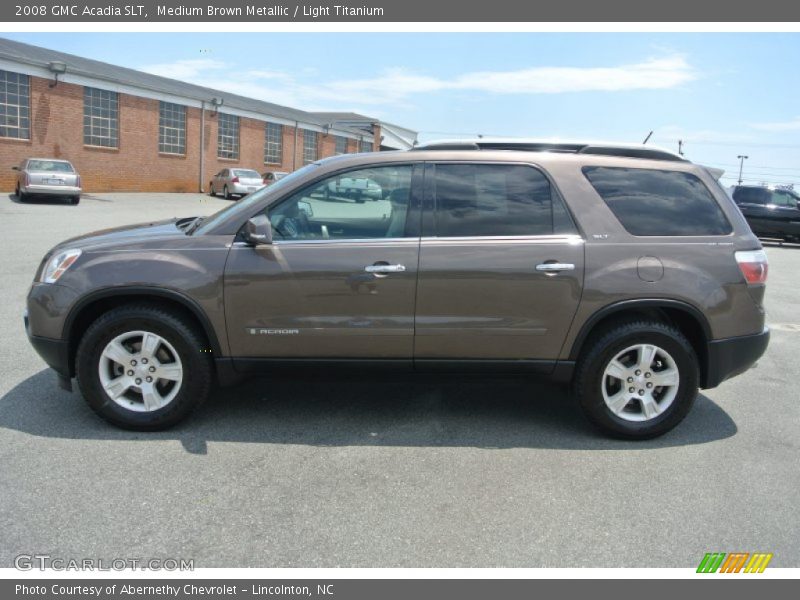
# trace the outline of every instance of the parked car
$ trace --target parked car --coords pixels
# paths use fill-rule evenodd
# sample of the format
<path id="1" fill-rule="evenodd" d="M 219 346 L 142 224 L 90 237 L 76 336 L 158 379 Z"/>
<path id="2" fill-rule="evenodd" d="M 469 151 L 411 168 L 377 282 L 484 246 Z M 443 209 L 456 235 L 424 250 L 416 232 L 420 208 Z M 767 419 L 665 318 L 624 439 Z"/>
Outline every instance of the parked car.
<path id="1" fill-rule="evenodd" d="M 369 199 L 374 200 L 383 198 L 383 189 L 379 183 L 371 179 L 366 178 L 340 177 L 332 180 L 328 185 L 326 196 L 334 198 L 351 199 L 358 203 L 362 203 Z"/>
<path id="2" fill-rule="evenodd" d="M 310 164 L 266 189 L 205 218 L 173 219 L 97 232 L 60 243 L 43 257 L 28 295 L 25 323 L 31 343 L 69 390 L 74 376 L 88 405 L 103 418 L 126 429 L 155 430 L 174 425 L 210 395 L 213 381 L 225 385 L 243 376 L 297 368 L 301 378 L 318 369 L 405 368 L 419 370 L 468 370 L 471 374 L 516 372 L 569 384 L 589 420 L 610 435 L 641 439 L 660 435 L 677 425 L 690 411 L 699 388 L 711 388 L 751 367 L 766 349 L 769 338 L 763 304 L 768 265 L 766 255 L 738 209 L 706 168 L 652 148 L 589 145 L 542 145 L 480 142 L 434 145 L 403 152 L 343 155 Z M 362 203 L 328 201 L 317 192 L 343 177 L 381 182 L 383 199 Z"/>
<path id="3" fill-rule="evenodd" d="M 24 202 L 33 196 L 55 196 L 67 198 L 71 204 L 79 204 L 81 192 L 81 185 L 80 176 L 69 161 L 59 159 L 29 158 L 22 161 L 20 165 L 11 168 L 17 172 L 15 190 L 15 194 L 20 202 Z"/>
<path id="4" fill-rule="evenodd" d="M 225 199 L 230 199 L 235 195 L 241 197 L 259 190 L 265 187 L 261 177 L 257 171 L 251 169 L 233 168 L 226 168 L 217 173 L 212 179 L 210 183 L 210 195 L 215 196 L 220 192 Z"/>
<path id="5" fill-rule="evenodd" d="M 741 210 L 752 230 L 758 237 L 776 238 L 791 242 L 800 243 L 800 196 L 792 190 L 766 186 L 752 186 L 738 185 L 731 187 L 730 192 L 732 197 Z"/>
<path id="6" fill-rule="evenodd" d="M 265 185 L 270 185 L 278 181 L 289 174 L 287 172 L 279 171 L 267 171 L 262 174 L 262 180 Z"/>

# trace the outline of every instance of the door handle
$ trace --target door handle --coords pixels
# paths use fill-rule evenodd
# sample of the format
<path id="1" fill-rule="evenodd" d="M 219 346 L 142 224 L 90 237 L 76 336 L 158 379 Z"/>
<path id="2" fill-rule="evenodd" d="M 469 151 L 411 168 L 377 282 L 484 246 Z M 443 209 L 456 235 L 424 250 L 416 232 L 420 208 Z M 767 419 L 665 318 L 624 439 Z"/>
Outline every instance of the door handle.
<path id="1" fill-rule="evenodd" d="M 570 271 L 575 269 L 575 264 L 570 263 L 547 262 L 536 265 L 536 270 L 543 272 L 551 273 L 563 271 Z"/>
<path id="2" fill-rule="evenodd" d="M 401 264 L 376 264 L 372 265 L 366 266 L 364 270 L 368 273 L 377 274 L 385 274 L 402 272 L 406 271 L 406 267 Z"/>

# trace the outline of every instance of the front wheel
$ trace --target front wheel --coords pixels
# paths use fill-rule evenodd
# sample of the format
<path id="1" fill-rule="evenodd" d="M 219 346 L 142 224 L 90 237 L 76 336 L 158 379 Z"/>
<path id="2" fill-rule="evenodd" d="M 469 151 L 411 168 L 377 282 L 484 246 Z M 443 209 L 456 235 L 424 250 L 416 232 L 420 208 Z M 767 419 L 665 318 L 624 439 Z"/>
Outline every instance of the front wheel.
<path id="1" fill-rule="evenodd" d="M 634 439 L 648 439 L 664 434 L 680 423 L 692 407 L 697 394 L 699 378 L 698 359 L 690 343 L 680 331 L 669 325 L 656 321 L 639 321 L 618 325 L 591 341 L 586 351 L 579 361 L 575 380 L 574 391 L 587 418 L 602 431 L 613 436 Z"/>
<path id="2" fill-rule="evenodd" d="M 160 307 L 147 305 L 127 305 L 112 310 L 99 317 L 88 329 L 81 340 L 76 357 L 76 367 L 79 387 L 87 403 L 102 418 L 122 428 L 149 431 L 165 429 L 179 422 L 208 397 L 211 388 L 212 370 L 209 355 L 203 351 L 206 345 L 203 336 L 192 323 Z"/>

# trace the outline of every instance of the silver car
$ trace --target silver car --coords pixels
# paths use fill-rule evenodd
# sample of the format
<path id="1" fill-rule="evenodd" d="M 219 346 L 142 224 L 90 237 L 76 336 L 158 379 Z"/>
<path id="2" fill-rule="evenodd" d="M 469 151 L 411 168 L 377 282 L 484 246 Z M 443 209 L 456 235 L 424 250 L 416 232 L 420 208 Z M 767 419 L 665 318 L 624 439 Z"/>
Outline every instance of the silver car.
<path id="1" fill-rule="evenodd" d="M 29 158 L 22 161 L 21 165 L 12 167 L 14 170 L 18 171 L 15 192 L 19 201 L 24 202 L 34 195 L 67 197 L 71 203 L 75 205 L 79 203 L 82 190 L 80 176 L 69 161 L 59 159 Z"/>
<path id="2" fill-rule="evenodd" d="M 261 176 L 257 171 L 251 169 L 233 168 L 226 168 L 217 173 L 212 179 L 210 183 L 210 195 L 215 196 L 221 192 L 225 199 L 230 199 L 234 195 L 241 197 L 261 189 L 265 186 Z"/>

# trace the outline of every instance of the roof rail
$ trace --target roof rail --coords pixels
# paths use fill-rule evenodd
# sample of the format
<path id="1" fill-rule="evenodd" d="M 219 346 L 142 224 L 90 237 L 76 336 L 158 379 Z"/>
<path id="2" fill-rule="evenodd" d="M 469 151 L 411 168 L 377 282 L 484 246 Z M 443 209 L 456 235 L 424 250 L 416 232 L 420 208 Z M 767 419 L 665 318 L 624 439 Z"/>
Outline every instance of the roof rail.
<path id="1" fill-rule="evenodd" d="M 473 141 L 433 142 L 416 146 L 411 151 L 426 150 L 448 150 L 452 151 L 463 150 L 510 150 L 532 152 L 548 152 L 636 158 L 681 162 L 689 162 L 685 158 L 662 149 L 640 145 L 625 145 L 590 143 L 573 143 L 526 141 L 490 141 L 479 140 Z"/>

